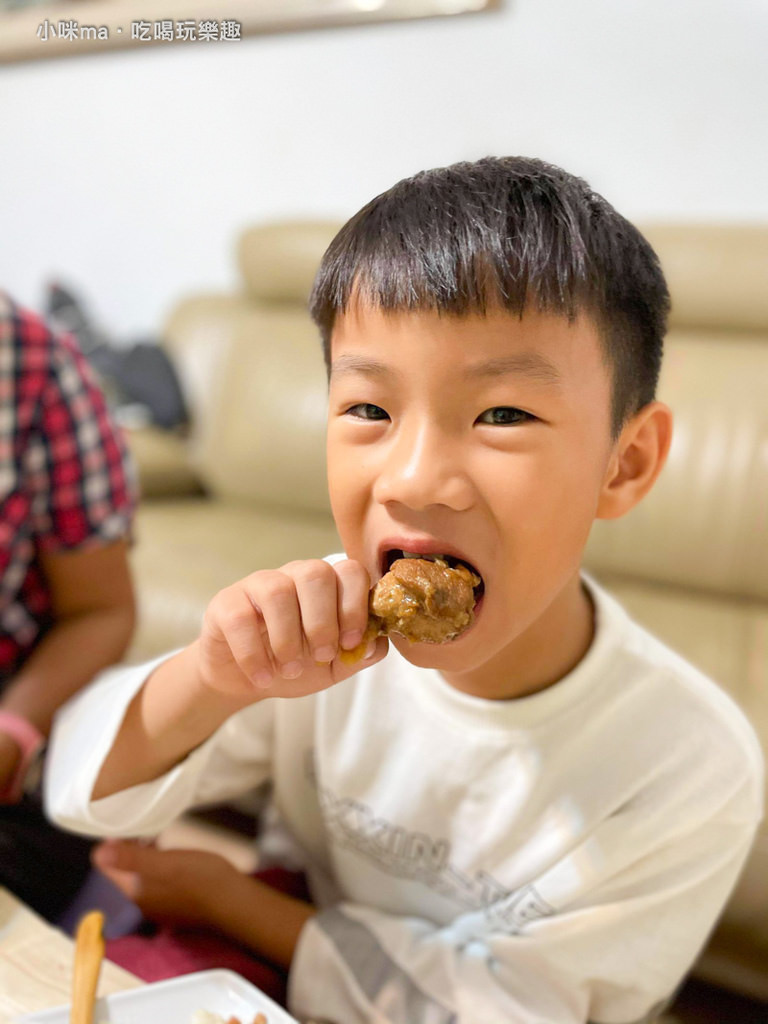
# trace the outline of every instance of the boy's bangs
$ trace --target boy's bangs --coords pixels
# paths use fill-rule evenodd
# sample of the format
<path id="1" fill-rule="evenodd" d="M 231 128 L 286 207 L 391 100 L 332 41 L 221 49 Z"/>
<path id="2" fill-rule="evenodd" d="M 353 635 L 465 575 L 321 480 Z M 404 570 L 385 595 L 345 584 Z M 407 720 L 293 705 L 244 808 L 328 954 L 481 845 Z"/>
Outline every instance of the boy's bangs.
<path id="1" fill-rule="evenodd" d="M 513 264 L 511 255 L 495 259 L 487 252 L 474 252 L 447 246 L 422 251 L 421 260 L 409 262 L 398 255 L 374 252 L 358 266 L 353 275 L 339 282 L 338 303 L 333 311 L 334 317 L 357 303 L 388 311 L 431 311 L 456 316 L 476 314 L 485 315 L 489 309 L 502 308 L 513 314 L 522 314 L 527 307 L 556 313 L 574 319 L 584 288 L 576 288 L 566 275 L 561 275 L 550 265 L 542 267 L 534 260 Z"/>
<path id="2" fill-rule="evenodd" d="M 431 189 L 430 171 L 409 180 L 407 193 L 397 186 L 368 204 L 338 234 L 324 257 L 311 298 L 311 313 L 327 338 L 336 317 L 357 301 L 386 310 L 426 310 L 460 316 L 500 307 L 519 315 L 529 306 L 573 319 L 579 309 L 596 304 L 582 227 L 553 184 L 549 190 L 539 174 L 535 189 L 522 179 L 501 189 L 498 182 L 478 182 L 468 203 L 465 180 L 453 200 L 444 174 L 439 188 Z"/>

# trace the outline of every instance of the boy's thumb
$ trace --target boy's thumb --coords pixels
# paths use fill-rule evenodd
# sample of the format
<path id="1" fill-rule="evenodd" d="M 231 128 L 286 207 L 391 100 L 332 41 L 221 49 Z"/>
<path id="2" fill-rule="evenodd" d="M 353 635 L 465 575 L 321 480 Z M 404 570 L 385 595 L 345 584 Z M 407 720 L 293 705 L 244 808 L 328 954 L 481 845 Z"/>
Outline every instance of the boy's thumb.
<path id="1" fill-rule="evenodd" d="M 142 886 L 142 876 L 134 870 L 127 869 L 121 862 L 125 859 L 118 845 L 112 842 L 106 842 L 93 849 L 91 855 L 91 860 L 94 866 L 98 870 L 130 900 L 138 901 Z"/>

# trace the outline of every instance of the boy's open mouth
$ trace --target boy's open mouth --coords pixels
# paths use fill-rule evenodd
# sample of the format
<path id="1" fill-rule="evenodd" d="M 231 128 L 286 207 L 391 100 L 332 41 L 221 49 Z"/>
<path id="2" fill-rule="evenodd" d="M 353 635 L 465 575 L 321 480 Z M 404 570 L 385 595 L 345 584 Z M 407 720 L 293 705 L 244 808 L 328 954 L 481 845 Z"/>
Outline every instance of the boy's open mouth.
<path id="1" fill-rule="evenodd" d="M 482 575 L 470 562 L 452 555 L 406 551 L 399 549 L 388 549 L 383 552 L 381 569 L 382 575 L 386 574 L 390 569 L 393 563 L 399 559 L 406 558 L 414 558 L 432 561 L 442 561 L 452 568 L 462 565 L 481 580 L 473 589 L 475 604 L 479 603 L 484 593 L 484 584 Z"/>

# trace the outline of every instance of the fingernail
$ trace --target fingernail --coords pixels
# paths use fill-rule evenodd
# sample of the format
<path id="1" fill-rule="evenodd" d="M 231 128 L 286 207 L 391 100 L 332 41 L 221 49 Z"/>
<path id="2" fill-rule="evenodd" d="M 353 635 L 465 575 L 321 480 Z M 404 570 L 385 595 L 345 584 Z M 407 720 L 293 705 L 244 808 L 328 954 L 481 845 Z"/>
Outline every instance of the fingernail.
<path id="1" fill-rule="evenodd" d="M 363 660 L 368 660 L 374 656 L 376 652 L 377 647 L 377 643 L 375 639 L 369 642 L 365 655 Z"/>
<path id="2" fill-rule="evenodd" d="M 352 650 L 361 642 L 363 634 L 362 630 L 354 630 L 342 634 L 340 643 L 342 647 L 347 650 Z"/>
<path id="3" fill-rule="evenodd" d="M 281 674 L 284 679 L 293 679 L 301 675 L 303 668 L 301 661 L 294 661 L 281 666 Z"/>
<path id="4" fill-rule="evenodd" d="M 261 670 L 252 677 L 254 684 L 260 688 L 267 688 L 272 684 L 273 678 L 272 674 L 265 670 Z"/>
<path id="5" fill-rule="evenodd" d="M 333 661 L 336 655 L 336 651 L 335 647 L 328 645 L 316 649 L 313 656 L 316 662 L 327 663 Z"/>

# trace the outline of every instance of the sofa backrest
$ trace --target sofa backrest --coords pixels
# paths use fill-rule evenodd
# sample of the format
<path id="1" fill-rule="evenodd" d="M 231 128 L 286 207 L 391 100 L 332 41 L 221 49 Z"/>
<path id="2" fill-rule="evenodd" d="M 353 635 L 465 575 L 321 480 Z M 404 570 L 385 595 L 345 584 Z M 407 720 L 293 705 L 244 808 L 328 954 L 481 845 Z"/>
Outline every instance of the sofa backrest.
<path id="1" fill-rule="evenodd" d="M 216 497 L 256 502 L 330 518 L 325 466 L 326 376 L 318 331 L 306 313 L 313 277 L 325 249 L 340 225 L 322 222 L 290 222 L 278 225 L 266 224 L 245 231 L 238 243 L 238 257 L 244 285 L 240 294 L 196 296 L 177 305 L 165 327 L 166 345 L 179 371 L 193 418 L 192 455 L 195 468 L 208 490 Z"/>

